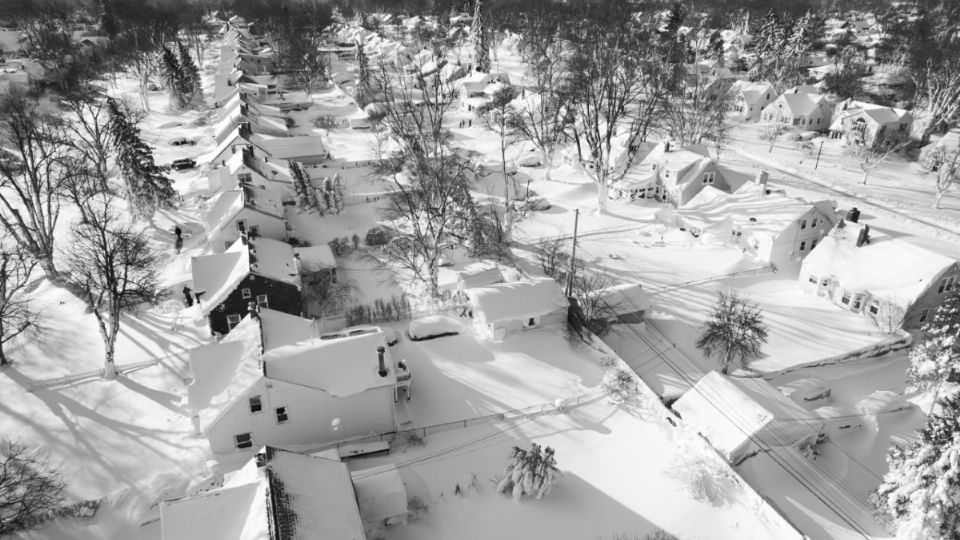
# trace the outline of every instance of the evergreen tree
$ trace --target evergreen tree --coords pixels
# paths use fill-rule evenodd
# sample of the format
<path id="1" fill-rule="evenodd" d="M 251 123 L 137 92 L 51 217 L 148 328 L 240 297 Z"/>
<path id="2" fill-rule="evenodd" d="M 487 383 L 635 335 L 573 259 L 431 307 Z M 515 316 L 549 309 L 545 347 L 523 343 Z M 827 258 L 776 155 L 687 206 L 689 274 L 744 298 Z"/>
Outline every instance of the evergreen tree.
<path id="1" fill-rule="evenodd" d="M 190 54 L 189 48 L 181 42 L 177 40 L 177 44 L 179 55 L 179 77 L 181 90 L 188 99 L 188 101 L 192 101 L 201 96 L 200 74 L 199 69 Z"/>
<path id="2" fill-rule="evenodd" d="M 474 37 L 475 57 L 475 67 L 479 72 L 489 73 L 491 68 L 489 44 L 487 32 L 483 20 L 482 0 L 476 0 L 472 28 Z"/>
<path id="3" fill-rule="evenodd" d="M 918 388 L 923 390 L 937 386 L 948 379 L 954 371 L 960 372 L 960 291 L 955 291 L 936 310 L 931 320 L 922 326 L 923 336 L 914 346 L 910 353 L 910 364 L 908 375 L 910 382 Z"/>
<path id="4" fill-rule="evenodd" d="M 162 61 L 164 81 L 170 95 L 170 106 L 175 109 L 182 109 L 188 104 L 188 96 L 183 92 L 184 87 L 180 64 L 173 52 L 165 45 L 162 48 Z"/>
<path id="5" fill-rule="evenodd" d="M 920 434 L 920 438 L 904 447 L 895 446 L 888 455 L 889 470 L 875 496 L 875 501 L 879 509 L 892 518 L 898 540 L 952 540 L 960 538 L 960 395 L 956 394 L 939 401 L 940 409 L 933 414 Z"/>
<path id="6" fill-rule="evenodd" d="M 163 174 L 163 169 L 156 165 L 152 151 L 148 145 L 141 139 L 139 130 L 130 120 L 126 112 L 114 98 L 107 98 L 110 116 L 110 128 L 116 148 L 118 165 L 124 178 L 126 195 L 133 214 L 136 218 L 150 220 L 156 209 L 171 205 L 176 196 L 171 180 Z"/>
<path id="7" fill-rule="evenodd" d="M 101 0 L 101 8 L 100 19 L 101 29 L 110 39 L 114 39 L 120 32 L 120 26 L 113 12 L 112 0 Z"/>
<path id="8" fill-rule="evenodd" d="M 356 91 L 356 101 L 359 107 L 363 108 L 371 102 L 370 85 L 369 59 L 365 52 L 363 44 L 358 42 L 358 48 L 357 57 L 359 72 L 358 81 Z"/>
<path id="9" fill-rule="evenodd" d="M 323 209 L 319 204 L 315 192 L 308 176 L 302 168 L 299 163 L 293 160 L 288 160 L 288 166 L 292 179 L 298 207 L 307 209 L 311 208 L 318 209 L 323 216 Z"/>
<path id="10" fill-rule="evenodd" d="M 759 356 L 762 346 L 768 340 L 768 330 L 762 316 L 762 310 L 754 304 L 738 297 L 736 293 L 721 292 L 711 317 L 704 324 L 702 333 L 696 344 L 706 357 L 717 359 L 720 364 L 721 373 L 726 374 L 736 361 L 743 366 L 747 359 Z"/>
<path id="11" fill-rule="evenodd" d="M 561 475 L 557 467 L 553 448 L 547 447 L 541 451 L 541 446 L 534 443 L 529 451 L 514 446 L 511 455 L 511 459 L 504 471 L 504 477 L 497 486 L 497 491 L 501 493 L 510 492 L 516 501 L 525 495 L 539 499 L 548 494 Z"/>

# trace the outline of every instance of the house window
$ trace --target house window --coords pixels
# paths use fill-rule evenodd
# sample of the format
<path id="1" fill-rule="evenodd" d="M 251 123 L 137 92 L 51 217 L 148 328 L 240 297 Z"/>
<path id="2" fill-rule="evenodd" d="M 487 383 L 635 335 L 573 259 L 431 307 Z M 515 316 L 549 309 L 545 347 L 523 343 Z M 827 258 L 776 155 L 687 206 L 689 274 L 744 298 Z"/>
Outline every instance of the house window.
<path id="1" fill-rule="evenodd" d="M 245 288 L 241 289 L 241 295 L 242 299 L 249 299 L 252 297 L 251 290 L 248 288 Z"/>
<path id="2" fill-rule="evenodd" d="M 816 276 L 810 275 L 808 279 L 809 282 L 815 285 L 817 284 L 819 280 L 818 279 Z"/>
<path id="3" fill-rule="evenodd" d="M 829 284 L 830 283 L 829 278 L 823 278 L 820 285 L 822 287 L 827 287 Z"/>
<path id="4" fill-rule="evenodd" d="M 800 244 L 799 249 L 801 252 L 805 251 L 806 247 L 806 241 L 801 241 Z"/>
<path id="5" fill-rule="evenodd" d="M 248 236 L 252 238 L 258 237 L 259 235 L 259 225 L 250 225 L 248 229 Z"/>
<path id="6" fill-rule="evenodd" d="M 874 301 L 873 301 L 868 305 L 868 310 L 871 315 L 877 315 L 879 311 L 879 306 L 878 302 Z"/>
<path id="7" fill-rule="evenodd" d="M 262 412 L 262 403 L 261 396 L 257 395 L 249 398 L 249 407 L 251 413 L 257 413 Z"/>
<path id="8" fill-rule="evenodd" d="M 857 310 L 861 308 L 863 297 L 862 295 L 856 295 L 853 299 L 852 309 Z"/>
<path id="9" fill-rule="evenodd" d="M 899 131 L 903 132 L 904 131 L 906 130 L 907 125 L 906 123 L 903 123 L 899 124 Z"/>
<path id="10" fill-rule="evenodd" d="M 807 225 L 807 221 L 804 219 L 800 221 L 800 229 L 802 230 L 806 229 Z"/>
<path id="11" fill-rule="evenodd" d="M 256 300 L 258 307 L 263 308 L 268 308 L 268 301 L 266 293 L 261 295 L 257 295 Z"/>
<path id="12" fill-rule="evenodd" d="M 810 225 L 811 228 L 815 228 L 816 227 L 818 223 L 818 219 L 815 217 L 813 218 L 811 218 Z"/>
<path id="13" fill-rule="evenodd" d="M 704 173 L 702 182 L 705 186 L 706 185 L 714 184 L 715 180 L 715 172 L 707 172 L 705 173 Z"/>
<path id="14" fill-rule="evenodd" d="M 228 328 L 231 329 L 235 327 L 240 322 L 241 318 L 239 314 L 231 314 L 227 316 L 227 320 Z"/>
<path id="15" fill-rule="evenodd" d="M 527 328 L 531 328 L 536 327 L 538 323 L 536 318 L 534 317 L 530 317 L 526 322 L 524 326 Z"/>
<path id="16" fill-rule="evenodd" d="M 938 293 L 942 294 L 942 293 L 951 291 L 955 284 L 956 276 L 951 276 L 940 281 L 940 285 L 938 289 Z"/>
<path id="17" fill-rule="evenodd" d="M 288 422 L 289 418 L 287 410 L 287 407 L 279 407 L 275 409 L 277 421 L 279 423 L 284 423 Z"/>
<path id="18" fill-rule="evenodd" d="M 235 448 L 240 449 L 250 448 L 253 446 L 252 437 L 252 433 L 242 433 L 234 436 L 235 444 Z"/>
<path id="19" fill-rule="evenodd" d="M 239 173 L 237 176 L 240 183 L 248 183 L 252 182 L 252 174 L 250 173 Z"/>
<path id="20" fill-rule="evenodd" d="M 246 232 L 246 224 L 245 220 L 236 220 L 236 225 L 239 232 L 242 233 Z"/>
<path id="21" fill-rule="evenodd" d="M 817 243 L 817 239 L 815 238 L 811 240 L 811 244 L 810 249 L 812 250 L 816 247 Z"/>
<path id="22" fill-rule="evenodd" d="M 851 296 L 849 292 L 844 292 L 842 295 L 841 299 L 841 303 L 845 305 L 849 305 L 851 300 Z"/>
<path id="23" fill-rule="evenodd" d="M 233 242 L 227 241 L 223 243 L 225 244 L 224 245 L 225 249 L 229 249 L 231 247 L 232 243 Z"/>
<path id="24" fill-rule="evenodd" d="M 925 323 L 927 319 L 929 313 L 929 309 L 923 309 L 920 314 L 919 321 L 921 323 Z"/>

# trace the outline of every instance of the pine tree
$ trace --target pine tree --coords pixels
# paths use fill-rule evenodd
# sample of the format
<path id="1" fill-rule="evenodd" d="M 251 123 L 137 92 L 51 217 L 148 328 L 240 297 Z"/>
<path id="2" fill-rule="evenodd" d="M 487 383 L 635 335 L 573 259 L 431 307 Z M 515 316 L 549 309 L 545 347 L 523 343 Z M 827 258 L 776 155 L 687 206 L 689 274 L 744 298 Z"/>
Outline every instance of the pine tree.
<path id="1" fill-rule="evenodd" d="M 362 43 L 358 43 L 358 48 L 357 57 L 359 69 L 359 73 L 358 82 L 356 90 L 356 101 L 359 107 L 363 108 L 371 102 L 370 87 L 371 83 L 370 79 L 369 64 L 369 59 L 366 54 Z"/>
<path id="2" fill-rule="evenodd" d="M 474 37 L 475 57 L 475 66 L 478 71 L 485 73 L 489 73 L 491 68 L 489 44 L 487 32 L 483 23 L 483 19 L 482 0 L 476 0 L 474 14 L 473 24 L 472 28 Z"/>
<path id="3" fill-rule="evenodd" d="M 915 344 L 910 353 L 911 364 L 908 370 L 908 378 L 913 385 L 922 390 L 937 386 L 948 379 L 955 372 L 960 372 L 960 291 L 954 291 L 936 310 L 931 320 L 922 326 L 923 337 Z"/>
<path id="4" fill-rule="evenodd" d="M 768 340 L 768 330 L 763 320 L 761 309 L 741 298 L 734 292 L 729 293 L 721 292 L 711 317 L 704 324 L 702 333 L 696 344 L 706 357 L 718 360 L 722 373 L 726 374 L 736 362 L 743 366 L 747 359 L 759 356 L 762 346 Z"/>
<path id="5" fill-rule="evenodd" d="M 101 8 L 100 19 L 101 29 L 110 39 L 114 39 L 120 31 L 120 27 L 115 15 L 114 17 L 112 2 L 109 0 L 101 0 Z"/>
<path id="6" fill-rule="evenodd" d="M 151 219 L 156 209 L 171 205 L 176 196 L 172 181 L 163 174 L 163 170 L 155 164 L 153 153 L 149 146 L 141 139 L 139 130 L 130 120 L 125 111 L 115 99 L 109 97 L 107 101 L 110 115 L 110 128 L 117 153 L 117 162 L 124 179 L 126 196 L 135 218 L 147 220 Z"/>
<path id="7" fill-rule="evenodd" d="M 187 98 L 188 102 L 192 101 L 201 96 L 200 74 L 199 69 L 190 54 L 189 48 L 181 42 L 177 40 L 177 44 L 179 55 L 179 78 L 181 90 Z"/>
<path id="8" fill-rule="evenodd" d="M 298 207 L 306 209 L 317 209 L 323 216 L 323 209 L 318 202 L 315 191 L 309 178 L 299 163 L 293 160 L 288 160 L 288 167 L 290 171 L 293 182 L 297 205 Z"/>
<path id="9" fill-rule="evenodd" d="M 541 451 L 541 446 L 534 443 L 529 451 L 513 446 L 511 454 L 511 461 L 504 470 L 504 477 L 497 486 L 497 491 L 501 493 L 510 492 L 516 501 L 525 495 L 540 499 L 549 493 L 561 475 L 554 456 L 554 448 L 548 447 Z"/>
<path id="10" fill-rule="evenodd" d="M 875 496 L 875 501 L 879 509 L 892 518 L 898 540 L 952 540 L 960 538 L 960 395 L 955 394 L 940 401 L 940 409 L 932 415 L 920 434 L 920 438 L 904 447 L 895 446 L 888 455 L 889 470 Z"/>
<path id="11" fill-rule="evenodd" d="M 184 91 L 184 87 L 180 64 L 173 52 L 165 45 L 162 48 L 162 61 L 164 81 L 170 95 L 170 107 L 176 109 L 182 109 L 188 104 L 188 98 Z"/>

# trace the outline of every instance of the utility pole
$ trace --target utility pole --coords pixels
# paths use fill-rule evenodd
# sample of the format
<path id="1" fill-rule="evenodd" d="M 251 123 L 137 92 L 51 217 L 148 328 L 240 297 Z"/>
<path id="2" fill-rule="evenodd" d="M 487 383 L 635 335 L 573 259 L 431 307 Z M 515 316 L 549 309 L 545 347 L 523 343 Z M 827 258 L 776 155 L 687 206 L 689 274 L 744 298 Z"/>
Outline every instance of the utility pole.
<path id="1" fill-rule="evenodd" d="M 572 295 L 573 284 L 576 260 L 577 235 L 578 233 L 579 209 L 575 209 L 575 218 L 573 238 L 573 243 L 570 261 L 570 265 L 567 282 L 566 293 L 568 297 Z"/>
<path id="2" fill-rule="evenodd" d="M 818 152 L 815 165 L 815 169 L 819 168 L 818 167 L 822 151 L 823 146 L 825 141 L 821 140 L 820 146 Z"/>

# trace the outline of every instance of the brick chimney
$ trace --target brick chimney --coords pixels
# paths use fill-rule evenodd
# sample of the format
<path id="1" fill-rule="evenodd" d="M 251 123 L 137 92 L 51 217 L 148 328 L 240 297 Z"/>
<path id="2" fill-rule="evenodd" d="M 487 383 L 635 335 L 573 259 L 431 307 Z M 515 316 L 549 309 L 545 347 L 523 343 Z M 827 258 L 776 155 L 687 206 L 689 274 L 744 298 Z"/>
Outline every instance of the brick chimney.
<path id="1" fill-rule="evenodd" d="M 380 377 L 386 377 L 388 373 L 385 363 L 385 348 L 382 346 L 378 346 L 377 348 L 379 368 L 378 373 Z"/>
<path id="2" fill-rule="evenodd" d="M 765 170 L 761 170 L 756 173 L 755 179 L 755 183 L 761 186 L 766 186 L 768 182 L 769 177 L 769 173 Z"/>

